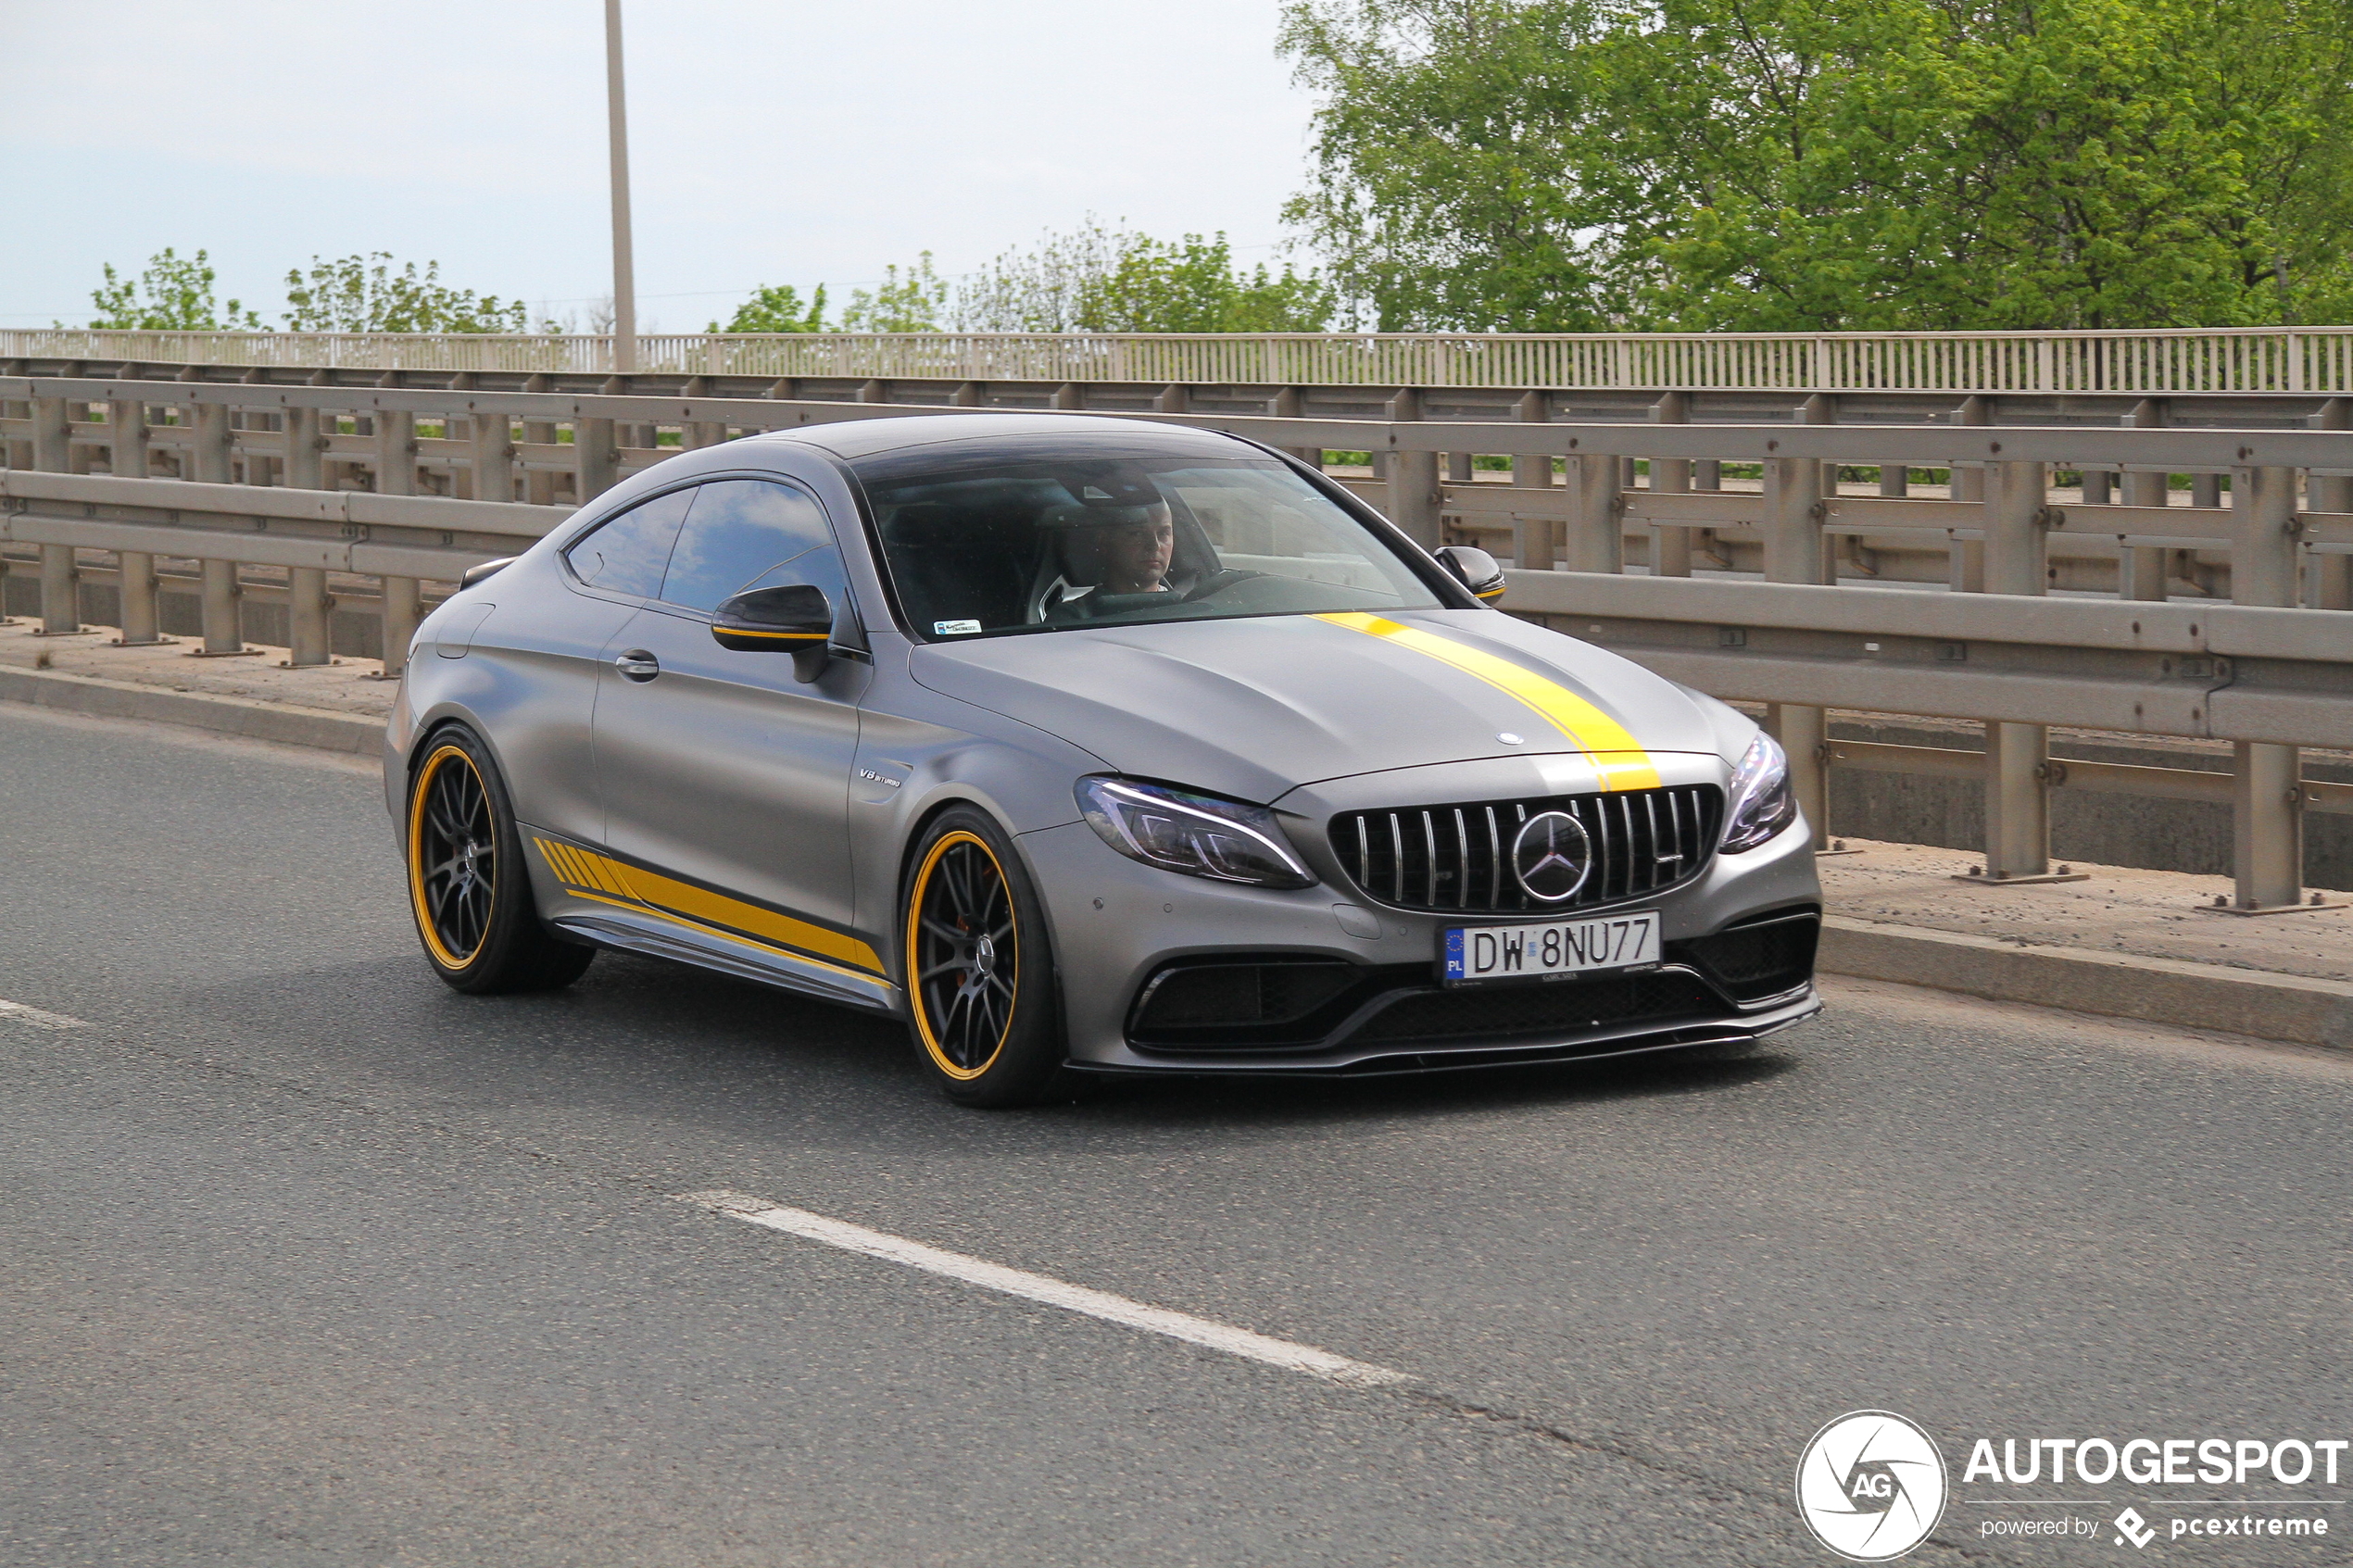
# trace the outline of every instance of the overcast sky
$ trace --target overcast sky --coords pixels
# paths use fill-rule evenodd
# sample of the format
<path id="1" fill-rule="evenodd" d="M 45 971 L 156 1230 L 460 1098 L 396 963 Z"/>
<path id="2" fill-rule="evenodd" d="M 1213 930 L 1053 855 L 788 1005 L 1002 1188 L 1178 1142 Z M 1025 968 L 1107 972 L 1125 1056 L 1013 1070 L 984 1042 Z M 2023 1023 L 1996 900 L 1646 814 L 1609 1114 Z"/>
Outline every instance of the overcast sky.
<path id="1" fill-rule="evenodd" d="M 834 299 L 928 247 L 945 274 L 974 270 L 1004 248 L 1094 215 L 1163 235 L 1226 230 L 1246 261 L 1279 255 L 1281 201 L 1303 183 L 1309 103 L 1273 52 L 1278 0 L 625 0 L 639 307 L 643 330 L 697 330 L 761 282 L 832 283 Z M 610 289 L 601 0 L 408 0 L 365 6 L 299 0 L 0 1 L 0 325 L 82 324 L 103 262 L 134 272 L 162 246 L 210 250 L 223 288 L 275 318 L 288 267 L 361 250 L 441 262 L 446 282 L 573 309 Z"/>

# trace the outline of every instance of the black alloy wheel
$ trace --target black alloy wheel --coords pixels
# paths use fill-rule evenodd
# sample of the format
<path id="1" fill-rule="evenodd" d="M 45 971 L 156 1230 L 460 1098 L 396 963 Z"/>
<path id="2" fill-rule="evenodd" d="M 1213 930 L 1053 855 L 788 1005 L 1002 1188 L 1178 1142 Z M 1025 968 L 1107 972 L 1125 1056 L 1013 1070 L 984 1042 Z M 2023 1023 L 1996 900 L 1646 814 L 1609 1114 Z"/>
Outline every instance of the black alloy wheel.
<path id="1" fill-rule="evenodd" d="M 908 879 L 903 932 L 912 1030 L 918 1047 L 950 1097 L 975 1105 L 1003 1106 L 1030 1102 L 1045 1094 L 1063 1063 L 1063 1048 L 1053 1000 L 1051 963 L 1044 949 L 1042 920 L 1022 865 L 993 822 L 976 810 L 958 807 L 936 820 L 919 842 Z"/>
<path id="2" fill-rule="evenodd" d="M 421 749 L 410 779 L 406 849 L 412 915 L 430 966 L 451 987 L 474 994 L 542 990 L 568 985 L 588 968 L 596 949 L 555 936 L 540 921 L 504 784 L 481 738 L 460 724 L 436 731 Z"/>
<path id="3" fill-rule="evenodd" d="M 462 747 L 446 744 L 427 758 L 419 784 L 412 831 L 421 934 L 437 960 L 453 968 L 462 967 L 477 954 L 489 925 L 497 872 L 497 834 L 486 787 Z"/>

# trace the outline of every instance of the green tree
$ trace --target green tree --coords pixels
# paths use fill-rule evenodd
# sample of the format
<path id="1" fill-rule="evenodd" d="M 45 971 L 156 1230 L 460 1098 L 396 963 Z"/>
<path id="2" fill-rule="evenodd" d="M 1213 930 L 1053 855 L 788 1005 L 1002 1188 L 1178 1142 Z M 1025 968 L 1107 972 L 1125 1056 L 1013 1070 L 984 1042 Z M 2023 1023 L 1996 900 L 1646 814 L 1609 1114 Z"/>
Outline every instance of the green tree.
<path id="1" fill-rule="evenodd" d="M 393 271 L 391 255 L 380 252 L 325 261 L 314 256 L 310 271 L 290 270 L 286 282 L 288 309 L 282 317 L 291 331 L 332 332 L 418 332 L 478 333 L 522 332 L 528 327 L 525 303 L 451 288 L 438 282 L 438 262 L 428 262 L 422 277 L 412 261 Z"/>
<path id="2" fill-rule="evenodd" d="M 964 330 L 1011 332 L 1269 332 L 1326 330 L 1338 308 L 1337 294 L 1321 277 L 1285 267 L 1278 274 L 1263 263 L 1246 274 L 1235 268 L 1227 236 L 1187 235 L 1172 244 L 1126 229 L 1111 229 L 1091 218 L 1070 233 L 1046 232 L 1033 247 L 1008 250 L 956 288 L 953 319 Z"/>
<path id="3" fill-rule="evenodd" d="M 950 285 L 935 273 L 932 253 L 925 250 L 915 264 L 902 272 L 896 265 L 886 267 L 886 279 L 873 290 L 855 289 L 842 317 L 841 327 L 846 332 L 921 332 L 939 331 L 950 306 Z"/>
<path id="4" fill-rule="evenodd" d="M 147 268 L 137 279 L 120 279 L 111 263 L 104 267 L 104 283 L 91 295 L 99 316 L 89 324 L 93 329 L 167 331 L 265 330 L 258 316 L 232 297 L 223 308 L 216 306 L 214 289 L 216 276 L 206 251 L 199 249 L 192 258 L 180 258 L 170 246 L 150 258 Z"/>
<path id="5" fill-rule="evenodd" d="M 714 320 L 706 330 L 711 332 L 749 333 L 824 332 L 826 300 L 826 286 L 819 284 L 805 308 L 793 286 L 761 287 L 738 307 L 724 327 Z"/>
<path id="6" fill-rule="evenodd" d="M 1282 40 L 1303 82 L 1320 92 L 1314 183 L 1287 210 L 1334 259 L 1333 279 L 1388 327 L 1778 329 L 2134 327 L 2340 319 L 2353 297 L 2353 141 L 2345 129 L 2353 15 L 2348 0 L 1292 0 Z"/>
<path id="7" fill-rule="evenodd" d="M 1277 277 L 1264 263 L 1246 275 L 1234 269 L 1227 239 L 1222 232 L 1210 239 L 1192 233 L 1173 244 L 1138 234 L 1122 236 L 1109 267 L 1079 288 L 1076 326 L 1088 331 L 1148 332 L 1315 332 L 1327 327 L 1337 303 L 1328 286 L 1312 274 L 1302 276 L 1287 266 Z"/>

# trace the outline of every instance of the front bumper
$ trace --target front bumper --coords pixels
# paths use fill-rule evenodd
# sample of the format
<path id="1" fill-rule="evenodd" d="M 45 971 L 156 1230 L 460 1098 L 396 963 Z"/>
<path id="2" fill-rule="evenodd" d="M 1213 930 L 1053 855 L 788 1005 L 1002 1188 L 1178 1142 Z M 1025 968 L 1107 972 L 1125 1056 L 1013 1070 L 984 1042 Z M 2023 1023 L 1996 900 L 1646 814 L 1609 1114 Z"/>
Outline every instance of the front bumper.
<path id="1" fill-rule="evenodd" d="M 1447 992 L 1437 984 L 1437 956 L 1444 928 L 1483 921 L 1400 910 L 1369 902 L 1342 883 L 1288 892 L 1220 884 L 1146 868 L 1112 851 L 1082 822 L 1022 835 L 1053 935 L 1073 1067 L 1135 1073 L 1355 1075 L 1604 1057 L 1754 1040 L 1802 1021 L 1820 1009 L 1809 978 L 1742 1000 L 1700 965 L 1678 955 L 1679 946 L 1771 914 L 1819 908 L 1810 835 L 1800 823 L 1758 850 L 1714 859 L 1703 875 L 1665 894 L 1621 906 L 1659 910 L 1668 962 L 1642 974 L 1504 989 Z M 1363 974 L 1310 1040 L 1253 1047 L 1249 1031 L 1185 1044 L 1137 1033 L 1139 994 L 1170 964 L 1265 958 L 1353 965 Z"/>

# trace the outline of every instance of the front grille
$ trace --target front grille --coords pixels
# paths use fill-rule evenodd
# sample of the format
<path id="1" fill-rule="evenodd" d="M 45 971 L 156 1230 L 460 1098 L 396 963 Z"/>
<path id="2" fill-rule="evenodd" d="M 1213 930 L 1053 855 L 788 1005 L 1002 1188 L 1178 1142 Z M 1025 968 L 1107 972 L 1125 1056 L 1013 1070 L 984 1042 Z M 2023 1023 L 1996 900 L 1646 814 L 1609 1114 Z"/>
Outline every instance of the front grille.
<path id="1" fill-rule="evenodd" d="M 1416 807 L 1343 813 L 1334 818 L 1328 836 L 1341 865 L 1359 888 L 1374 900 L 1410 909 L 1487 913 L 1572 910 L 1665 891 L 1699 874 L 1714 851 L 1722 812 L 1722 792 L 1711 784 L 1607 794 Z M 1561 903 L 1541 903 L 1520 887 L 1508 863 L 1514 836 L 1528 819 L 1554 809 L 1574 816 L 1592 841 L 1592 870 L 1574 897 Z"/>
<path id="2" fill-rule="evenodd" d="M 1422 993 L 1405 996 L 1380 1012 L 1352 1035 L 1351 1043 L 1448 1042 L 1554 1036 L 1612 1024 L 1701 1018 L 1722 1014 L 1725 1009 L 1704 984 L 1689 973 L 1669 971 L 1583 982 Z"/>

